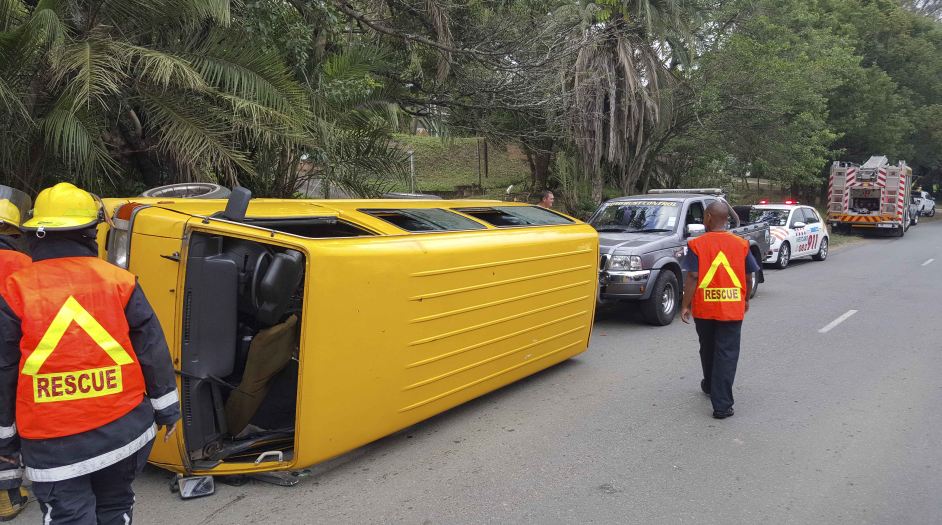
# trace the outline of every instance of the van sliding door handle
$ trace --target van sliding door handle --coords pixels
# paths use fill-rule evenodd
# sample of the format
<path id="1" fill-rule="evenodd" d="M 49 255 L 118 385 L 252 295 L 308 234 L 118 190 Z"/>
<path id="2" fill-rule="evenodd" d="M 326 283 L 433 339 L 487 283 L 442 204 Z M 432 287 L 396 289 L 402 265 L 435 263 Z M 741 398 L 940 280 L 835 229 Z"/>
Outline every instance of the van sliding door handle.
<path id="1" fill-rule="evenodd" d="M 272 456 L 279 462 L 283 462 L 283 451 L 267 451 L 262 453 L 258 456 L 254 462 L 255 466 L 259 464 L 266 458 Z"/>

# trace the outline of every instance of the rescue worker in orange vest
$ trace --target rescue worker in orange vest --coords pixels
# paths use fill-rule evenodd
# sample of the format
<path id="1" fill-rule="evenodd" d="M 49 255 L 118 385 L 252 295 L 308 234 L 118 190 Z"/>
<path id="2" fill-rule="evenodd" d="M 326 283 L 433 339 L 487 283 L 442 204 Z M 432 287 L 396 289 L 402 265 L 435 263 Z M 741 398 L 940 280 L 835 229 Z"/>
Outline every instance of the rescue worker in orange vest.
<path id="1" fill-rule="evenodd" d="M 14 414 L 21 458 L 46 524 L 130 524 L 134 495 L 131 484 L 146 462 L 155 437 L 162 430 L 165 441 L 171 435 L 180 416 L 176 381 L 166 342 L 158 320 L 133 275 L 98 258 L 97 228 L 103 212 L 92 195 L 65 182 L 42 191 L 36 199 L 33 216 L 21 226 L 28 238 L 34 263 L 8 277 L 0 305 L 0 422 Z M 18 452 L 5 449 L 4 457 Z"/>
<path id="2" fill-rule="evenodd" d="M 31 200 L 24 192 L 0 184 L 0 287 L 2 287 L 9 275 L 31 264 L 31 258 L 20 251 L 23 247 L 20 237 L 21 218 L 25 217 L 31 206 Z M 19 459 L 14 453 L 7 456 L 0 454 L 0 521 L 9 521 L 18 515 L 28 504 L 28 492 L 22 486 L 22 470 Z M 19 447 L 13 415 L 0 412 L 0 451 L 15 450 Z"/>
<path id="3" fill-rule="evenodd" d="M 707 233 L 688 241 L 688 254 L 684 261 L 684 269 L 687 273 L 684 290 L 681 319 L 689 324 L 692 311 L 700 344 L 700 354 L 703 373 L 701 389 L 711 397 L 714 418 L 723 419 L 734 415 L 732 389 L 740 351 L 741 326 L 749 301 L 751 281 L 748 275 L 760 271 L 758 263 L 750 252 L 748 242 L 726 231 L 730 210 L 723 201 L 715 201 L 707 207 L 704 218 Z"/>

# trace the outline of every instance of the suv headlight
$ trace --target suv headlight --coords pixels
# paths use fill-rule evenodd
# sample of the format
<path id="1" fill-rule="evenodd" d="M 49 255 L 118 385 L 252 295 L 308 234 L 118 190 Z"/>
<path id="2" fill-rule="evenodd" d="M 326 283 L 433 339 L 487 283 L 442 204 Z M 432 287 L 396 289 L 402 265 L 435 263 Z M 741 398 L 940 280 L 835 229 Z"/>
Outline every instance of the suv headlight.
<path id="1" fill-rule="evenodd" d="M 613 256 L 610 260 L 609 269 L 615 271 L 638 271 L 642 270 L 641 258 L 638 256 Z"/>

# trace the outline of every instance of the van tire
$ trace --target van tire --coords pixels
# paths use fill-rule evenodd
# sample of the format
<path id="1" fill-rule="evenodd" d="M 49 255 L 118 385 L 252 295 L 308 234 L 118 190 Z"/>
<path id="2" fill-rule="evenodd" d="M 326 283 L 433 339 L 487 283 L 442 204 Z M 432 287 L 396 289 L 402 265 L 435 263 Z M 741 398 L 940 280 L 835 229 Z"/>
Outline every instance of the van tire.
<path id="1" fill-rule="evenodd" d="M 231 193 L 229 189 L 214 183 L 185 183 L 173 184 L 152 188 L 142 192 L 142 197 L 163 198 L 186 198 L 209 199 L 227 199 Z"/>
<path id="2" fill-rule="evenodd" d="M 681 295 L 677 277 L 672 270 L 662 269 L 657 279 L 650 297 L 641 303 L 642 315 L 647 323 L 656 326 L 665 326 L 671 324 L 677 313 L 681 299 Z"/>

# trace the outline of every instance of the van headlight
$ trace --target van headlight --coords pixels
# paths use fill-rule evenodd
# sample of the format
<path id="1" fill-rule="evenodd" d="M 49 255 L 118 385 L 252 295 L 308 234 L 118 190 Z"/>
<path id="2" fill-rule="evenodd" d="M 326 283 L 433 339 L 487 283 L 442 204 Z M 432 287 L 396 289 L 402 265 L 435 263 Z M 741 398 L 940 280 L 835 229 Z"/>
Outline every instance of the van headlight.
<path id="1" fill-rule="evenodd" d="M 609 269 L 615 271 L 638 271 L 642 270 L 641 258 L 638 256 L 613 256 L 610 260 Z"/>
<path id="2" fill-rule="evenodd" d="M 130 232 L 126 225 L 121 225 L 128 222 L 116 218 L 114 226 L 110 230 L 109 242 L 107 247 L 108 261 L 117 266 L 126 269 L 128 268 L 129 258 L 130 236 Z"/>

